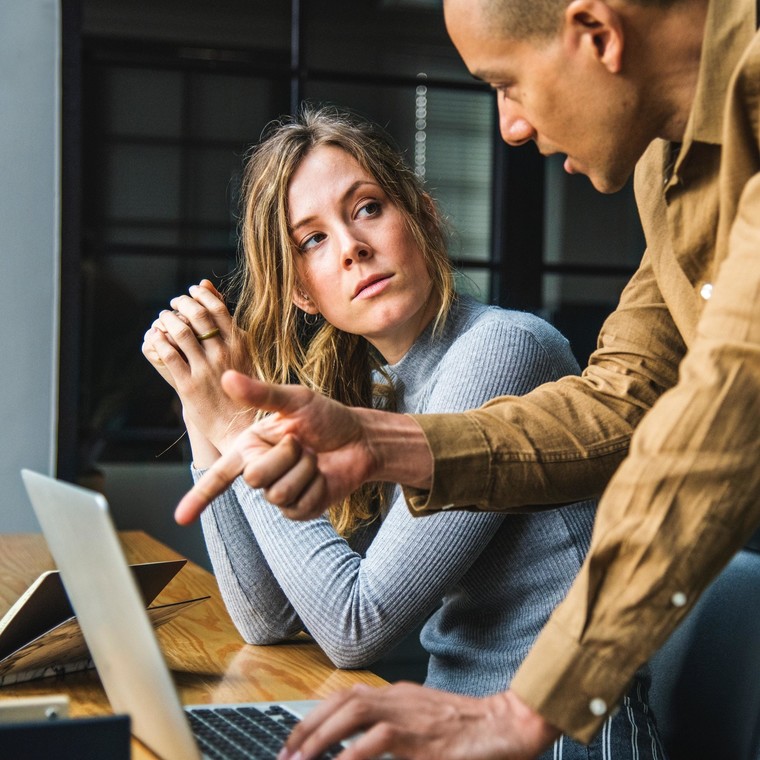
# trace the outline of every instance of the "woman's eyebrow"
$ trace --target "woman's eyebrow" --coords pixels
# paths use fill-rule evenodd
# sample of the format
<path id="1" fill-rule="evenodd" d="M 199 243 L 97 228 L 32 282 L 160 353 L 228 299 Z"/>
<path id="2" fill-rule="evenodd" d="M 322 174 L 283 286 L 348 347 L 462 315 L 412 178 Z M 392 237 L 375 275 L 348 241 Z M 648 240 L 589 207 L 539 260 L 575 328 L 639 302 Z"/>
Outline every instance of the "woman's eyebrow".
<path id="1" fill-rule="evenodd" d="M 377 183 L 369 179 L 359 179 L 350 184 L 346 189 L 340 198 L 340 202 L 343 202 L 350 196 L 360 187 L 363 185 L 372 185 L 378 187 Z M 313 214 L 301 219 L 290 227 L 291 233 L 302 227 L 312 223 L 319 215 Z"/>

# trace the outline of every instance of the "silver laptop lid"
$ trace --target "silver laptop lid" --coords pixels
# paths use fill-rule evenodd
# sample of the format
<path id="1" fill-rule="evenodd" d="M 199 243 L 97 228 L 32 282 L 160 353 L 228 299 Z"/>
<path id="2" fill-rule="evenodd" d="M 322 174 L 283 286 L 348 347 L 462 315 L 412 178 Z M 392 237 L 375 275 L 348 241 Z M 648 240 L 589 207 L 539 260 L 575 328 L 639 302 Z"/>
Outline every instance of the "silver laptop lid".
<path id="1" fill-rule="evenodd" d="M 128 713 L 132 720 L 132 733 L 165 760 L 191 760 L 200 756 L 157 641 L 109 514 L 106 500 L 102 495 L 28 470 L 22 470 L 23 481 L 51 553 L 55 561 L 112 708 L 117 713 Z"/>

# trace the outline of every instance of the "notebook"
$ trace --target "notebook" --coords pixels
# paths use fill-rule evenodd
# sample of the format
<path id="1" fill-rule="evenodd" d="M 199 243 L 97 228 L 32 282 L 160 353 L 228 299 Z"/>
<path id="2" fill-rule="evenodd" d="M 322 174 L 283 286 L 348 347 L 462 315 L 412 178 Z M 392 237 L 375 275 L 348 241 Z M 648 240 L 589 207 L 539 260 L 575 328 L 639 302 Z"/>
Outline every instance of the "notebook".
<path id="1" fill-rule="evenodd" d="M 108 698 L 115 713 L 125 713 L 131 716 L 133 734 L 164 760 L 196 760 L 200 758 L 275 758 L 292 725 L 316 705 L 316 701 L 255 702 L 242 705 L 196 705 L 183 709 L 110 517 L 106 500 L 101 494 L 23 469 L 22 478 L 51 553 L 54 558 Z M 245 745 L 248 740 L 258 742 L 259 730 L 245 721 L 280 724 L 280 729 L 262 729 L 260 743 L 269 747 L 260 751 Z M 227 749 L 213 749 L 212 744 L 226 742 Z M 336 748 L 323 757 L 333 757 L 340 748 Z"/>
<path id="2" fill-rule="evenodd" d="M 60 675 L 94 667 L 87 647 L 58 572 L 50 570 L 40 574 L 37 578 L 0 620 L 0 687 L 33 679 Z M 160 627 L 188 608 L 204 601 L 207 597 L 157 605 L 151 603 L 187 562 L 183 559 L 135 564 L 130 566 L 153 627 Z"/>

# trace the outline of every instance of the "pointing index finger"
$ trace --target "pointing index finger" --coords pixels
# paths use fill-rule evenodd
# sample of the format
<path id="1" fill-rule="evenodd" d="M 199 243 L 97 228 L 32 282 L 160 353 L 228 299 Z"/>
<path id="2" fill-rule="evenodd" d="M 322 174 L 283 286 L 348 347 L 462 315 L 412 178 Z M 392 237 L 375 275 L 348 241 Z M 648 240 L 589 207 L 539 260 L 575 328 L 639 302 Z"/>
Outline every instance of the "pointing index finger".
<path id="1" fill-rule="evenodd" d="M 181 525 L 187 525 L 197 519 L 213 499 L 225 491 L 242 471 L 244 464 L 243 459 L 239 451 L 235 447 L 219 458 L 201 477 L 180 501 L 175 510 L 174 516 L 177 523 Z"/>
<path id="2" fill-rule="evenodd" d="M 228 396 L 239 403 L 249 405 L 266 412 L 279 412 L 286 414 L 293 412 L 306 404 L 312 393 L 299 385 L 287 385 L 271 384 L 259 381 L 234 370 L 227 370 L 222 377 L 222 386 Z"/>

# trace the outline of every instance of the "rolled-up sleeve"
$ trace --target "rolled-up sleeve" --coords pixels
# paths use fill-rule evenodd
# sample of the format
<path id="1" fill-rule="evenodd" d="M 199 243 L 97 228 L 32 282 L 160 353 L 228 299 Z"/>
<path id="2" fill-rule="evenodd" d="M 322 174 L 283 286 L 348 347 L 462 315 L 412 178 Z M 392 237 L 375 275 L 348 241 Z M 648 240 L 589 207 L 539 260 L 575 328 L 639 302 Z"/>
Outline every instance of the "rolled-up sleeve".
<path id="1" fill-rule="evenodd" d="M 482 408 L 459 415 L 415 416 L 424 431 L 435 460 L 431 491 L 404 489 L 410 509 L 422 514 L 452 507 L 464 508 L 524 510 L 532 505 L 561 504 L 600 495 L 617 467 L 627 454 L 633 430 L 663 392 L 675 384 L 685 346 L 659 291 L 648 255 L 624 291 L 618 309 L 604 322 L 598 346 L 581 378 L 572 376 L 542 386 L 524 397 L 498 397 Z"/>

